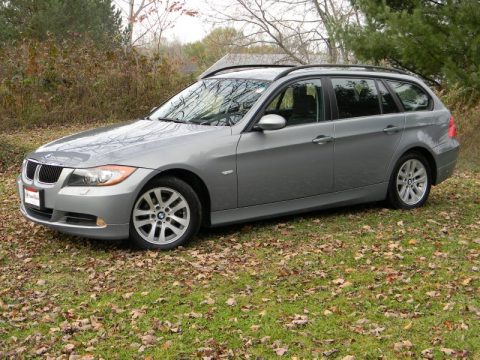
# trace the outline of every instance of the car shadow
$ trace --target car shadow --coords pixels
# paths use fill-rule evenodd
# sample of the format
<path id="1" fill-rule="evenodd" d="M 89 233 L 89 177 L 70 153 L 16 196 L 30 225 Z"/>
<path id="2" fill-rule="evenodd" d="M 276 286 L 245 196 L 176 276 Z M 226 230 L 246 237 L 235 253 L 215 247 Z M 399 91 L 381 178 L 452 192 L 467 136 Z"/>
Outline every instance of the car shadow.
<path id="1" fill-rule="evenodd" d="M 299 214 L 282 216 L 262 220 L 245 222 L 237 224 L 220 226 L 211 228 L 205 227 L 200 230 L 197 236 L 188 243 L 185 247 L 186 249 L 200 247 L 204 241 L 214 238 L 230 238 L 236 236 L 241 233 L 247 234 L 263 227 L 273 227 L 282 224 L 294 223 L 300 219 L 308 221 L 312 221 L 317 219 L 321 221 L 340 216 L 358 215 L 367 211 L 385 209 L 383 202 L 372 203 L 313 211 Z M 129 245 L 127 240 L 106 240 L 88 239 L 80 237 L 63 234 L 47 228 L 47 232 L 53 240 L 60 240 L 66 245 L 71 246 L 76 248 L 83 247 L 96 251 L 136 251 Z"/>
<path id="2" fill-rule="evenodd" d="M 346 207 L 333 208 L 320 210 L 316 210 L 308 212 L 291 215 L 279 216 L 271 218 L 260 220 L 243 222 L 238 224 L 226 225 L 210 228 L 206 227 L 202 228 L 196 238 L 190 242 L 190 246 L 200 244 L 204 240 L 214 237 L 232 237 L 241 233 L 245 234 L 256 229 L 264 227 L 272 227 L 284 224 L 294 223 L 299 220 L 313 221 L 317 219 L 321 221 L 340 216 L 357 215 L 368 211 L 385 209 L 384 201 L 366 204 L 354 205 Z"/>

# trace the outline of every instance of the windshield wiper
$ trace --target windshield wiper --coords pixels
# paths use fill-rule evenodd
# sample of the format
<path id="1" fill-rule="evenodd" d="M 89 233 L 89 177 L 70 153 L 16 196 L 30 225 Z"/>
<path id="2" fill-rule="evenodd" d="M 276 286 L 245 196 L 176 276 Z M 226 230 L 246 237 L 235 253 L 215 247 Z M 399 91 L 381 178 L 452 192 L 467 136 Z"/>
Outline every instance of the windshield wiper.
<path id="1" fill-rule="evenodd" d="M 186 124 L 187 122 L 177 119 L 163 118 L 158 118 L 155 120 L 167 122 L 172 122 L 177 123 Z"/>

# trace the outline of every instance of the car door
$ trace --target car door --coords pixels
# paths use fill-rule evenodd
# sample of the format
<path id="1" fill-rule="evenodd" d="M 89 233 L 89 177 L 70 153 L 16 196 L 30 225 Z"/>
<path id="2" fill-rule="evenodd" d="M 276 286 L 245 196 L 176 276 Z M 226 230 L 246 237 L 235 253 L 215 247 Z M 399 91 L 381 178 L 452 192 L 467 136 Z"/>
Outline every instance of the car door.
<path id="1" fill-rule="evenodd" d="M 254 129 L 241 135 L 237 150 L 238 202 L 239 207 L 251 206 L 301 198 L 331 192 L 333 188 L 333 122 L 325 120 L 324 93 L 324 88 L 320 79 L 313 79 L 294 82 L 284 87 L 266 107 L 262 114 L 277 114 L 285 117 L 287 124 L 283 129 L 268 131 L 258 131 Z"/>
<path id="2" fill-rule="evenodd" d="M 405 115 L 399 111 L 398 105 L 383 82 L 379 80 L 364 78 L 331 77 L 331 89 L 335 100 L 333 102 L 335 145 L 334 156 L 334 191 L 339 191 L 381 183 L 387 179 L 387 169 L 394 153 L 399 144 L 405 125 Z"/>

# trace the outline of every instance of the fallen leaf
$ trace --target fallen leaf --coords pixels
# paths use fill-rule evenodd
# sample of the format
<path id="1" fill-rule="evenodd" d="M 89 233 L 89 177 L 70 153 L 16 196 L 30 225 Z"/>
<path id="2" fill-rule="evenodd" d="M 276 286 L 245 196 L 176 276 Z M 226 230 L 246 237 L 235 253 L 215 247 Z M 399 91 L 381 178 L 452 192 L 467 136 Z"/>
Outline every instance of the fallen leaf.
<path id="1" fill-rule="evenodd" d="M 71 343 L 67 344 L 63 347 L 63 352 L 66 353 L 70 353 L 75 349 L 75 345 Z"/>
<path id="2" fill-rule="evenodd" d="M 133 292 L 128 292 L 130 293 L 126 293 L 122 295 L 122 298 L 128 300 L 126 299 L 130 299 L 132 297 L 133 293 Z"/>
<path id="3" fill-rule="evenodd" d="M 237 303 L 235 299 L 233 298 L 229 298 L 228 300 L 227 298 L 226 304 L 230 306 L 235 306 Z"/>
<path id="4" fill-rule="evenodd" d="M 287 354 L 288 349 L 289 348 L 278 348 L 274 349 L 274 350 L 277 356 L 283 356 L 286 352 Z"/>
<path id="5" fill-rule="evenodd" d="M 40 348 L 36 350 L 35 349 L 35 354 L 38 355 L 42 355 L 48 351 L 48 348 L 46 347 L 42 347 Z"/>
<path id="6" fill-rule="evenodd" d="M 433 355 L 433 348 L 429 348 L 427 349 L 426 349 L 422 351 L 421 352 L 421 356 L 424 358 L 429 359 L 429 360 L 434 358 Z"/>
<path id="7" fill-rule="evenodd" d="M 345 280 L 343 278 L 339 278 L 334 280 L 331 282 L 335 285 L 340 285 L 344 284 Z"/>
<path id="8" fill-rule="evenodd" d="M 324 355 L 325 357 L 329 357 L 335 354 L 340 350 L 336 349 L 332 349 L 330 350 L 325 351 L 321 354 Z"/>
<path id="9" fill-rule="evenodd" d="M 260 327 L 260 325 L 253 325 L 249 328 L 253 331 L 258 331 Z"/>
<path id="10" fill-rule="evenodd" d="M 157 338 L 154 336 L 150 334 L 148 334 L 141 337 L 142 343 L 145 345 L 152 345 L 156 343 L 157 342 Z"/>
<path id="11" fill-rule="evenodd" d="M 441 348 L 440 351 L 446 355 L 449 356 L 455 355 L 454 354 L 457 352 L 453 349 L 447 348 Z"/>
<path id="12" fill-rule="evenodd" d="M 443 307 L 443 311 L 448 311 L 453 309 L 454 305 L 454 303 L 448 303 Z"/>
<path id="13" fill-rule="evenodd" d="M 394 351 L 399 352 L 403 350 L 404 349 L 409 349 L 413 347 L 413 345 L 409 340 L 405 340 L 394 344 Z"/>

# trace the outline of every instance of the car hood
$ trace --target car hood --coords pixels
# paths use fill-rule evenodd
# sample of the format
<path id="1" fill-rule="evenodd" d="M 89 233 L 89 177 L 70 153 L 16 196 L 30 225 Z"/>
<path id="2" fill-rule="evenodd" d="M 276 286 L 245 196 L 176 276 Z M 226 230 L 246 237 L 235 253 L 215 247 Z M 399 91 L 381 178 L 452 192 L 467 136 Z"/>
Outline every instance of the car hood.
<path id="1" fill-rule="evenodd" d="M 128 159 L 136 158 L 143 153 L 147 153 L 172 143 L 176 145 L 187 141 L 193 136 L 197 136 L 202 133 L 210 133 L 216 131 L 224 131 L 229 128 L 148 120 L 140 120 L 132 122 L 86 131 L 59 139 L 42 146 L 27 157 L 42 162 L 67 167 L 79 167 L 83 168 L 111 164 L 121 165 L 128 162 Z"/>

